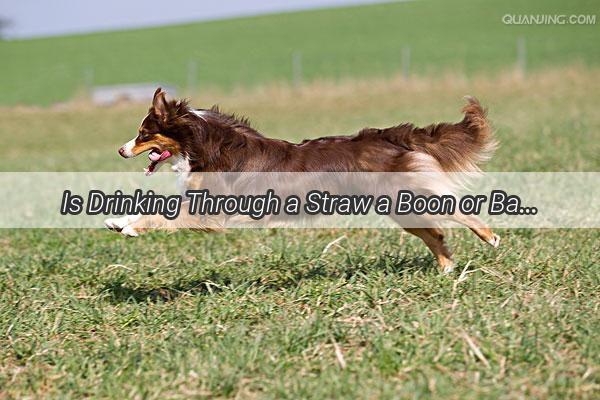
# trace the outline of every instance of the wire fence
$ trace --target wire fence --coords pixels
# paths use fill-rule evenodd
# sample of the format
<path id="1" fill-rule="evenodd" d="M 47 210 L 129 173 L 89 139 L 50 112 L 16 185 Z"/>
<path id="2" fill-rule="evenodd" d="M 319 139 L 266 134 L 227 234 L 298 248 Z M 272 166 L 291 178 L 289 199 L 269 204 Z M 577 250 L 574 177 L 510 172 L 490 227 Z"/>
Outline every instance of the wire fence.
<path id="1" fill-rule="evenodd" d="M 215 65 L 196 57 L 189 59 L 182 65 L 172 67 L 168 77 L 157 73 L 150 79 L 146 79 L 149 75 L 141 76 L 126 80 L 112 81 L 107 76 L 104 65 L 95 65 L 91 63 L 82 67 L 61 63 L 50 64 L 44 67 L 43 71 L 25 82 L 9 84 L 4 90 L 10 94 L 8 103 L 37 103 L 40 98 L 37 94 L 42 91 L 51 93 L 40 102 L 49 104 L 76 99 L 93 99 L 95 90 L 100 86 L 113 85 L 117 91 L 119 86 L 152 82 L 171 86 L 186 94 L 194 94 L 206 87 L 226 89 L 242 86 L 260 85 L 271 82 L 287 82 L 295 88 L 316 80 L 338 80 L 357 77 L 380 77 L 399 76 L 408 81 L 414 76 L 428 73 L 428 65 L 432 66 L 429 72 L 440 73 L 438 64 L 444 64 L 449 71 L 465 74 L 470 61 L 465 54 L 463 63 L 440 63 L 436 60 L 427 60 L 413 45 L 399 45 L 395 55 L 386 54 L 385 59 L 379 54 L 359 53 L 347 54 L 343 57 L 322 55 L 317 57 L 312 53 L 299 49 L 289 52 L 287 62 L 282 54 L 273 55 L 266 63 L 278 66 L 269 73 L 265 72 L 244 64 L 224 67 L 229 69 L 231 76 L 228 83 L 216 82 L 211 79 L 221 71 L 216 71 Z M 512 51 L 514 59 L 513 67 L 519 77 L 526 78 L 528 63 L 528 49 L 526 37 L 517 37 Z M 115 98 L 120 98 L 117 92 Z M 64 86 L 61 82 L 68 82 Z"/>

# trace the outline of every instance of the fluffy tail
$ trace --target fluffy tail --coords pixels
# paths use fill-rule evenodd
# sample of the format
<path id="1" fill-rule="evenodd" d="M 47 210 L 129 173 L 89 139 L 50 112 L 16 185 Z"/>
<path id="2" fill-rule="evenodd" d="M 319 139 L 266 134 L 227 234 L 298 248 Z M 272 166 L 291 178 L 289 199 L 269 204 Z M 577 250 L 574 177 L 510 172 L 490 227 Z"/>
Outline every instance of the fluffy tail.
<path id="1" fill-rule="evenodd" d="M 479 165 L 490 159 L 498 144 L 493 136 L 492 129 L 486 117 L 486 111 L 475 97 L 466 96 L 467 103 L 462 110 L 464 117 L 461 122 L 454 124 L 439 124 L 426 127 L 413 138 L 418 149 L 434 157 L 440 164 L 443 170 L 447 172 L 461 172 L 480 171 Z"/>

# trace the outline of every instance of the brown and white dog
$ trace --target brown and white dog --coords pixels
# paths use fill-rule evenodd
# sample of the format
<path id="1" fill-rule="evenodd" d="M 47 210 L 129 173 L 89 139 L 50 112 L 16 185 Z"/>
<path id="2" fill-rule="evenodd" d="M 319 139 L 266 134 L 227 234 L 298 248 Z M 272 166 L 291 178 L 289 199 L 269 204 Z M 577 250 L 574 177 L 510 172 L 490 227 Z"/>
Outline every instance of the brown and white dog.
<path id="1" fill-rule="evenodd" d="M 123 158 L 131 158 L 148 151 L 150 163 L 146 169 L 146 174 L 152 174 L 165 163 L 171 164 L 174 171 L 183 172 L 440 172 L 458 172 L 479 171 L 478 165 L 490 157 L 496 145 L 485 111 L 475 98 L 467 97 L 467 105 L 463 108 L 464 118 L 458 123 L 439 123 L 420 128 L 410 124 L 403 124 L 384 129 L 367 128 L 351 136 L 333 136 L 304 141 L 298 144 L 266 137 L 251 127 L 246 119 L 223 113 L 216 107 L 209 109 L 192 109 L 185 100 L 168 100 L 164 91 L 159 88 L 155 92 L 152 105 L 139 128 L 137 136 L 122 146 L 118 151 Z M 453 266 L 450 252 L 445 244 L 443 231 L 438 228 L 405 228 L 408 232 L 421 238 L 433 253 L 443 272 L 452 272 Z M 137 236 L 149 226 L 160 229 L 177 229 L 176 221 L 148 221 L 154 216 L 135 216 L 107 219 L 106 226 L 127 236 Z M 482 240 L 495 247 L 499 245 L 499 237 L 478 221 L 466 219 L 459 222 L 467 226 Z"/>

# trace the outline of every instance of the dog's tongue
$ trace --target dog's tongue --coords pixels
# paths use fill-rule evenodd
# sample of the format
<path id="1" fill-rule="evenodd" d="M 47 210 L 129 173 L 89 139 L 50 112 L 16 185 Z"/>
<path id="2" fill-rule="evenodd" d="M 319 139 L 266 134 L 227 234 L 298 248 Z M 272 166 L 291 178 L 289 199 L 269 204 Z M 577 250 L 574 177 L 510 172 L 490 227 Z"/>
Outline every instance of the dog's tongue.
<path id="1" fill-rule="evenodd" d="M 159 161 L 162 161 L 170 157 L 171 157 L 172 154 L 167 150 L 164 150 L 160 155 Z"/>
<path id="2" fill-rule="evenodd" d="M 146 168 L 144 170 L 147 176 L 148 175 L 152 175 L 154 172 L 157 164 L 162 161 L 168 158 L 172 155 L 168 150 L 166 150 L 161 153 L 159 153 L 155 151 L 151 151 L 148 156 L 148 157 L 151 161 L 150 165 Z"/>
<path id="3" fill-rule="evenodd" d="M 162 161 L 171 156 L 171 153 L 167 150 L 166 150 L 161 153 L 160 153 L 153 151 L 149 154 L 149 159 L 154 162 L 158 162 Z"/>
<path id="4" fill-rule="evenodd" d="M 153 151 L 149 153 L 148 158 L 152 161 L 156 162 L 157 160 L 158 162 L 161 156 L 161 153 L 155 152 Z"/>

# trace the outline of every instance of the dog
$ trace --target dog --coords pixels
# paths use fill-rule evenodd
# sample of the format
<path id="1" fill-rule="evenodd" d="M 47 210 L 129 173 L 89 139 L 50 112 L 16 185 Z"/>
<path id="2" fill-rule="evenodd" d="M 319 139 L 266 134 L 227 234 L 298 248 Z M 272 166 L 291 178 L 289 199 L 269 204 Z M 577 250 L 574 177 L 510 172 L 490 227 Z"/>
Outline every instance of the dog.
<path id="1" fill-rule="evenodd" d="M 145 174 L 152 174 L 165 164 L 171 164 L 173 170 L 180 173 L 199 172 L 463 172 L 480 171 L 479 166 L 491 157 L 497 144 L 485 111 L 477 99 L 466 96 L 467 103 L 462 110 L 464 117 L 459 123 L 439 123 L 420 128 L 408 123 L 383 129 L 366 128 L 351 136 L 331 136 L 294 143 L 266 137 L 251 127 L 247 119 L 221 112 L 217 106 L 207 109 L 192 109 L 186 100 L 169 100 L 160 87 L 154 94 L 151 107 L 139 127 L 137 135 L 117 150 L 123 158 L 131 158 L 148 151 L 150 161 Z M 105 220 L 106 226 L 126 236 L 136 236 L 150 229 L 177 229 L 178 221 L 170 221 L 152 216 L 127 216 Z M 422 239 L 434 255 L 442 272 L 449 273 L 454 269 L 451 252 L 446 245 L 443 230 L 438 228 L 403 228 L 408 232 Z M 498 247 L 500 238 L 474 217 L 463 216 L 456 220 L 471 229 L 480 239 L 494 247 Z"/>

